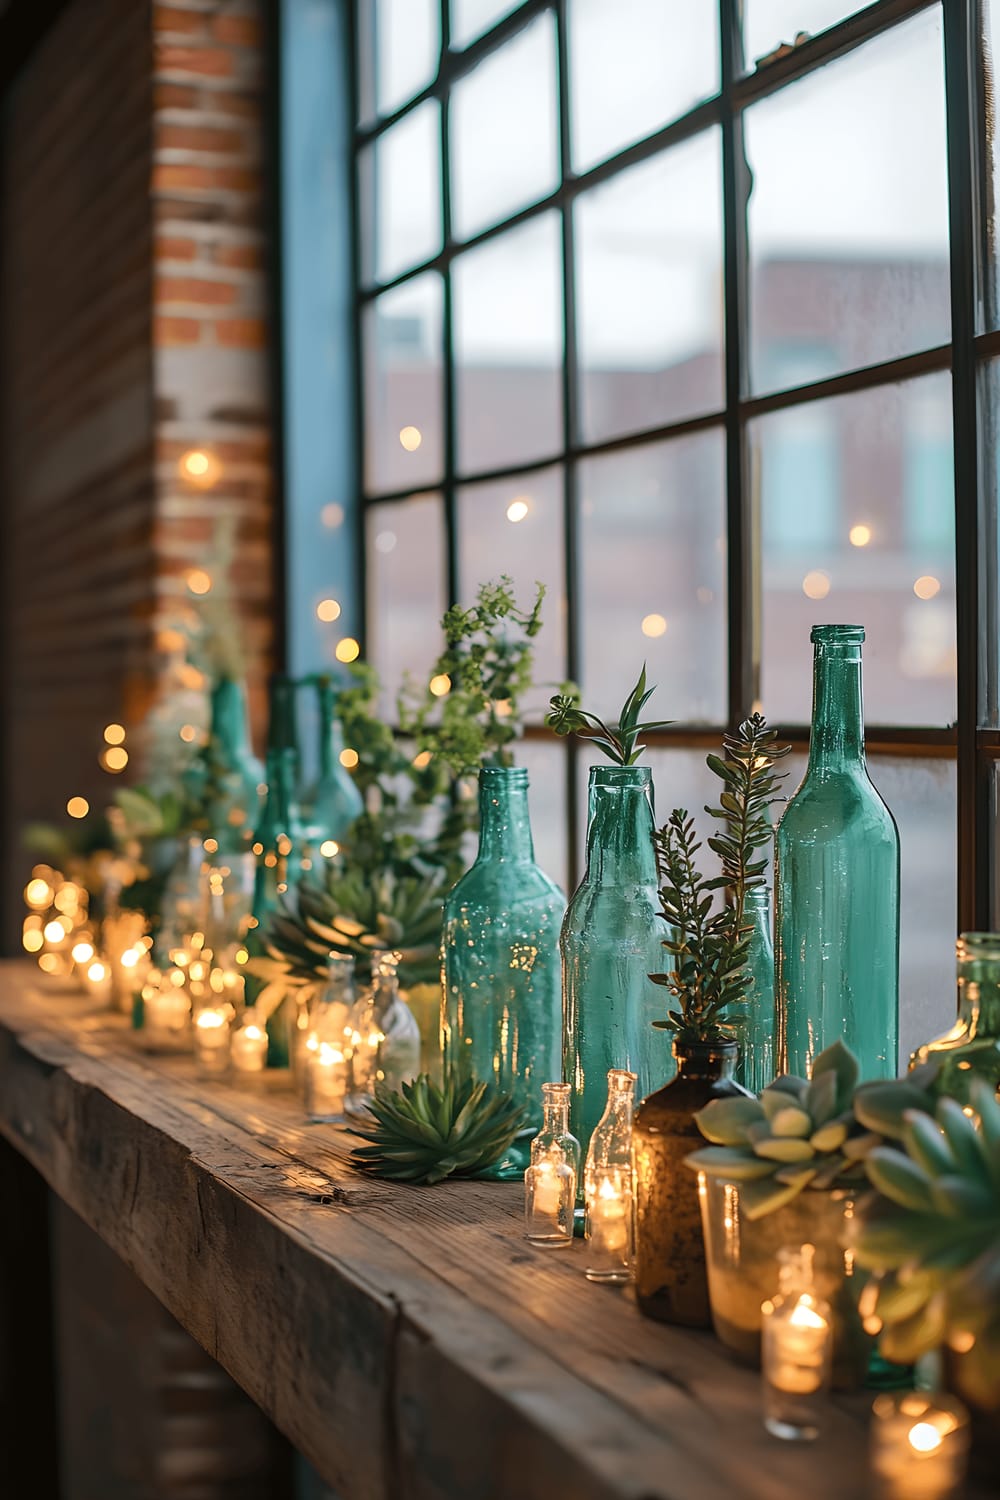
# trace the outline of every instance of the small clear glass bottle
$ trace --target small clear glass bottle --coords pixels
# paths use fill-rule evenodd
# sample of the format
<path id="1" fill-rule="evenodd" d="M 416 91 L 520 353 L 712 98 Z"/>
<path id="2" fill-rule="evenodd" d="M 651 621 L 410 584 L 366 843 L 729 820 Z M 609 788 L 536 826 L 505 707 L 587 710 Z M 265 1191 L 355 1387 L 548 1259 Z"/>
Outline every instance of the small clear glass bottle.
<path id="1" fill-rule="evenodd" d="M 373 961 L 373 983 L 356 1005 L 350 1018 L 351 1078 L 345 1107 L 347 1114 L 365 1113 L 376 1083 L 383 1080 L 391 1090 L 416 1076 L 420 1067 L 420 1033 L 416 1020 L 400 992 L 398 974 L 399 953 L 386 951 L 378 954 Z"/>
<path id="2" fill-rule="evenodd" d="M 543 1126 L 531 1143 L 531 1163 L 524 1175 L 525 1195 L 526 1238 L 536 1245 L 555 1248 L 570 1245 L 574 1232 L 574 1214 L 581 1153 L 580 1144 L 569 1131 L 568 1116 L 571 1090 L 569 1084 L 547 1083 L 542 1086 L 543 1106 Z"/>
<path id="3" fill-rule="evenodd" d="M 785 1440 L 804 1441 L 814 1440 L 820 1431 L 824 1399 L 831 1380 L 833 1332 L 831 1306 L 816 1294 L 813 1276 L 814 1245 L 806 1244 L 797 1249 L 789 1247 L 779 1251 L 779 1293 L 762 1304 L 762 1354 L 764 1425 L 772 1435 Z"/>
<path id="4" fill-rule="evenodd" d="M 328 962 L 328 982 L 307 1007 L 300 1007 L 298 1020 L 306 1023 L 297 1027 L 296 1036 L 302 1039 L 297 1057 L 297 1065 L 302 1084 L 305 1113 L 314 1121 L 339 1119 L 343 1114 L 352 1076 L 351 1061 L 352 1013 L 355 1007 L 354 960 L 352 956 L 331 952 Z"/>
<path id="5" fill-rule="evenodd" d="M 774 957 L 771 926 L 770 889 L 765 885 L 747 891 L 745 901 L 745 919 L 751 930 L 746 969 L 752 981 L 742 1008 L 745 1019 L 738 1033 L 739 1057 L 733 1076 L 736 1082 L 752 1093 L 759 1093 L 773 1081 L 776 1074 L 774 1050 Z"/>
<path id="6" fill-rule="evenodd" d="M 957 974 L 959 1013 L 953 1026 L 945 1033 L 918 1048 L 909 1060 L 911 1070 L 923 1064 L 937 1064 L 939 1072 L 931 1088 L 939 1095 L 954 1098 L 964 1107 L 970 1105 L 972 1081 L 978 1077 L 985 1078 L 994 1090 L 1000 1090 L 1000 933 L 965 932 L 957 940 Z"/>
<path id="7" fill-rule="evenodd" d="M 584 1173 L 586 1261 L 585 1273 L 588 1279 L 598 1282 L 622 1283 L 632 1280 L 634 1253 L 634 1204 L 632 1162 L 632 1123 L 636 1074 L 623 1069 L 610 1069 L 607 1074 L 608 1096 L 605 1111 L 591 1136 Z"/>

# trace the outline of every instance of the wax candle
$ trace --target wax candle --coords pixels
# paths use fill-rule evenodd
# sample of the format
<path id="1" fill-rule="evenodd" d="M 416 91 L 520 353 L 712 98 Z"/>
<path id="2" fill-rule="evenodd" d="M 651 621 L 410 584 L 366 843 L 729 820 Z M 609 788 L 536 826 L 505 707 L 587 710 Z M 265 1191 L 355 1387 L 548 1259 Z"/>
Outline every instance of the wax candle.
<path id="1" fill-rule="evenodd" d="M 970 1433 L 968 1412 L 958 1400 L 939 1393 L 906 1392 L 879 1396 L 874 1404 L 871 1431 L 871 1458 L 876 1500 L 954 1500 L 961 1492 L 968 1460 Z"/>
<path id="2" fill-rule="evenodd" d="M 343 1048 L 310 1035 L 304 1047 L 305 1062 L 303 1082 L 305 1112 L 313 1121 L 330 1121 L 340 1118 L 344 1114 L 345 1099 L 350 1080 L 350 1064 Z"/>
<path id="3" fill-rule="evenodd" d="M 818 1296 L 813 1281 L 814 1246 L 806 1245 L 797 1250 L 789 1248 L 779 1252 L 780 1292 L 762 1304 L 762 1364 L 765 1426 L 772 1435 L 787 1440 L 812 1440 L 819 1434 L 824 1396 L 830 1384 L 832 1352 L 832 1318 L 829 1305 Z"/>
<path id="4" fill-rule="evenodd" d="M 585 1180 L 586 1211 L 585 1234 L 588 1256 L 585 1274 L 590 1280 L 606 1282 L 624 1282 L 632 1279 L 632 1217 L 633 1209 L 631 1175 L 629 1170 L 617 1165 L 600 1167 L 588 1164 Z"/>
<path id="5" fill-rule="evenodd" d="M 190 1016 L 190 1001 L 185 991 L 169 982 L 162 985 L 150 979 L 143 987 L 143 1024 L 141 1034 L 142 1044 L 152 1051 L 180 1050 L 186 1040 L 186 1031 Z"/>
<path id="6" fill-rule="evenodd" d="M 233 1066 L 236 1071 L 243 1074 L 258 1074 L 263 1072 L 265 1066 L 268 1044 L 266 1029 L 260 1025 L 254 1011 L 250 1010 L 245 1013 L 242 1023 L 232 1034 L 231 1053 Z"/>
<path id="7" fill-rule="evenodd" d="M 548 1247 L 569 1245 L 572 1241 L 576 1183 L 576 1168 L 566 1161 L 564 1153 L 555 1147 L 533 1162 L 525 1174 L 525 1235 L 530 1242 Z"/>
<path id="8" fill-rule="evenodd" d="M 101 960 L 96 958 L 89 963 L 84 973 L 84 987 L 88 994 L 99 1004 L 106 1004 L 110 1002 L 112 994 L 112 981 L 109 967 Z"/>
<path id="9" fill-rule="evenodd" d="M 201 1072 L 208 1075 L 217 1075 L 227 1072 L 230 1064 L 230 1013 L 228 1007 L 204 1007 L 195 1015 L 194 1040 L 195 1058 Z"/>

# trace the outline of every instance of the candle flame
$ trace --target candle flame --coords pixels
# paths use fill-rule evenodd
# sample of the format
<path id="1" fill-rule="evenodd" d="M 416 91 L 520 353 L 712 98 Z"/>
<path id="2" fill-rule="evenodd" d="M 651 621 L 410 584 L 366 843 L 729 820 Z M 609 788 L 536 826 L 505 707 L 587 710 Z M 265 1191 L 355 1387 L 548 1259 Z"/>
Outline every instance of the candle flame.
<path id="1" fill-rule="evenodd" d="M 941 1446 L 942 1436 L 930 1422 L 919 1422 L 912 1427 L 908 1434 L 908 1440 L 912 1448 L 918 1453 L 931 1453 Z"/>
<path id="2" fill-rule="evenodd" d="M 803 1294 L 800 1298 L 789 1319 L 791 1325 L 802 1328 L 822 1329 L 827 1326 L 826 1321 L 813 1307 L 811 1297 L 807 1294 Z"/>

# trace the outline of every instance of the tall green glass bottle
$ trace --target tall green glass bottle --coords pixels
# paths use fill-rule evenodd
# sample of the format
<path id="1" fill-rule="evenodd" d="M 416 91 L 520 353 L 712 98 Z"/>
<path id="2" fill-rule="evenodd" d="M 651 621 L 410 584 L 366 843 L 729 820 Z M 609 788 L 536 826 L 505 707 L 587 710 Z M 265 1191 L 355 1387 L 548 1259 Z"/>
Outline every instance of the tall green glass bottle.
<path id="1" fill-rule="evenodd" d="M 210 830 L 224 853 L 249 848 L 250 836 L 258 820 L 263 767 L 251 750 L 245 690 L 241 682 L 225 675 L 217 681 L 212 689 L 210 735 L 204 759 L 211 805 L 209 809 Z"/>
<path id="2" fill-rule="evenodd" d="M 530 1125 L 537 1129 L 542 1124 L 542 1084 L 556 1080 L 559 1072 L 561 998 L 560 991 L 559 929 L 567 905 L 561 891 L 535 863 L 528 807 L 528 772 L 523 768 L 485 767 L 479 777 L 480 837 L 476 861 L 450 891 L 444 906 L 441 958 L 442 985 L 441 1038 L 446 1065 L 454 1065 L 509 1092 L 528 1109 Z"/>
<path id="3" fill-rule="evenodd" d="M 322 676 L 315 680 L 317 699 L 319 735 L 319 772 L 317 780 L 305 798 L 308 809 L 306 833 L 314 858 L 317 852 L 325 856 L 332 851 L 323 848 L 331 842 L 339 844 L 350 826 L 363 810 L 363 801 L 357 786 L 340 759 L 344 746 L 342 730 L 336 715 L 336 690 L 330 677 Z"/>
<path id="4" fill-rule="evenodd" d="M 648 976 L 663 969 L 662 941 L 667 932 L 658 904 L 649 767 L 608 765 L 590 768 L 587 869 L 565 915 L 560 940 L 563 968 L 563 1077 L 571 1086 L 570 1128 L 585 1153 L 604 1109 L 608 1074 L 613 1068 L 637 1074 L 636 1094 L 640 1099 L 667 1081 L 675 1069 L 666 1044 L 652 1022 L 662 1017 L 662 1000 Z"/>
<path id="5" fill-rule="evenodd" d="M 747 969 L 752 982 L 742 1009 L 744 1020 L 738 1034 L 739 1058 L 734 1074 L 735 1081 L 752 1093 L 758 1093 L 775 1079 L 774 1022 L 775 972 L 771 925 L 770 889 L 761 885 L 746 892 L 744 911 L 747 924 L 752 924 Z"/>
<path id="6" fill-rule="evenodd" d="M 911 1057 L 910 1069 L 926 1064 L 937 1064 L 939 1071 L 933 1087 L 936 1092 L 956 1099 L 963 1107 L 971 1103 L 971 1083 L 977 1076 L 987 1079 L 995 1091 L 1000 1089 L 1000 933 L 969 932 L 961 935 L 957 943 L 957 974 L 959 998 L 959 1014 L 954 1024 L 947 1032 L 918 1048 Z"/>
<path id="7" fill-rule="evenodd" d="M 808 1076 L 815 1056 L 840 1037 L 859 1058 L 862 1078 L 894 1077 L 897 1069 L 899 910 L 899 839 L 895 821 L 870 780 L 865 761 L 861 674 L 863 627 L 850 625 L 814 626 L 814 697 L 807 775 L 783 813 L 776 835 L 776 1045 L 778 1070 Z"/>

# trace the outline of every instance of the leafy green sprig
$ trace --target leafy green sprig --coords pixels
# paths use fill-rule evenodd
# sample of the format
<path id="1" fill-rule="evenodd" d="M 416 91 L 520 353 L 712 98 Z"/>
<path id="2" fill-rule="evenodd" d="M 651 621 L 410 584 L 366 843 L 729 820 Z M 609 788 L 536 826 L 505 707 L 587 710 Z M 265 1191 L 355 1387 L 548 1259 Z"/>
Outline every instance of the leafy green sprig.
<path id="1" fill-rule="evenodd" d="M 481 585 L 474 606 L 454 605 L 441 621 L 446 643 L 432 670 L 430 682 L 447 680 L 445 692 L 437 697 L 425 687 L 418 692 L 410 682 L 399 703 L 401 729 L 415 739 L 419 753 L 428 752 L 435 761 L 447 765 L 456 776 L 474 773 L 485 765 L 511 765 L 511 745 L 522 733 L 523 699 L 533 683 L 534 642 L 543 625 L 541 609 L 546 587 L 538 582 L 533 605 L 528 610 L 518 605 L 511 578 L 503 574 L 499 580 Z"/>
<path id="2" fill-rule="evenodd" d="M 708 838 L 708 847 L 720 858 L 722 874 L 707 878 L 699 872 L 696 857 L 702 847 L 686 809 L 675 809 L 654 837 L 660 888 L 661 911 L 672 931 L 662 944 L 675 961 L 670 971 L 649 976 L 653 982 L 668 989 L 678 1003 L 657 1026 L 674 1032 L 678 1039 L 688 1043 L 718 1043 L 732 1039 L 741 1018 L 730 1009 L 745 997 L 751 979 L 746 969 L 753 926 L 745 921 L 746 892 L 762 884 L 767 861 L 763 854 L 775 836 L 767 810 L 777 796 L 783 777 L 772 772 L 773 763 L 790 753 L 790 746 L 778 746 L 762 715 L 755 714 L 742 723 L 737 734 L 723 736 L 723 756 L 709 755 L 706 763 L 723 784 L 718 807 L 705 806 L 709 815 L 725 824 L 724 830 Z M 727 888 L 730 896 L 722 907 L 714 910 L 714 893 Z"/>
<path id="3" fill-rule="evenodd" d="M 623 705 L 617 726 L 613 729 L 600 717 L 581 708 L 579 690 L 571 688 L 551 698 L 546 723 L 559 737 L 576 734 L 601 749 L 613 763 L 623 766 L 635 765 L 645 749 L 641 735 L 667 727 L 671 721 L 640 721 L 640 714 L 656 688 L 646 688 L 646 668 L 644 664 L 638 680 Z"/>

